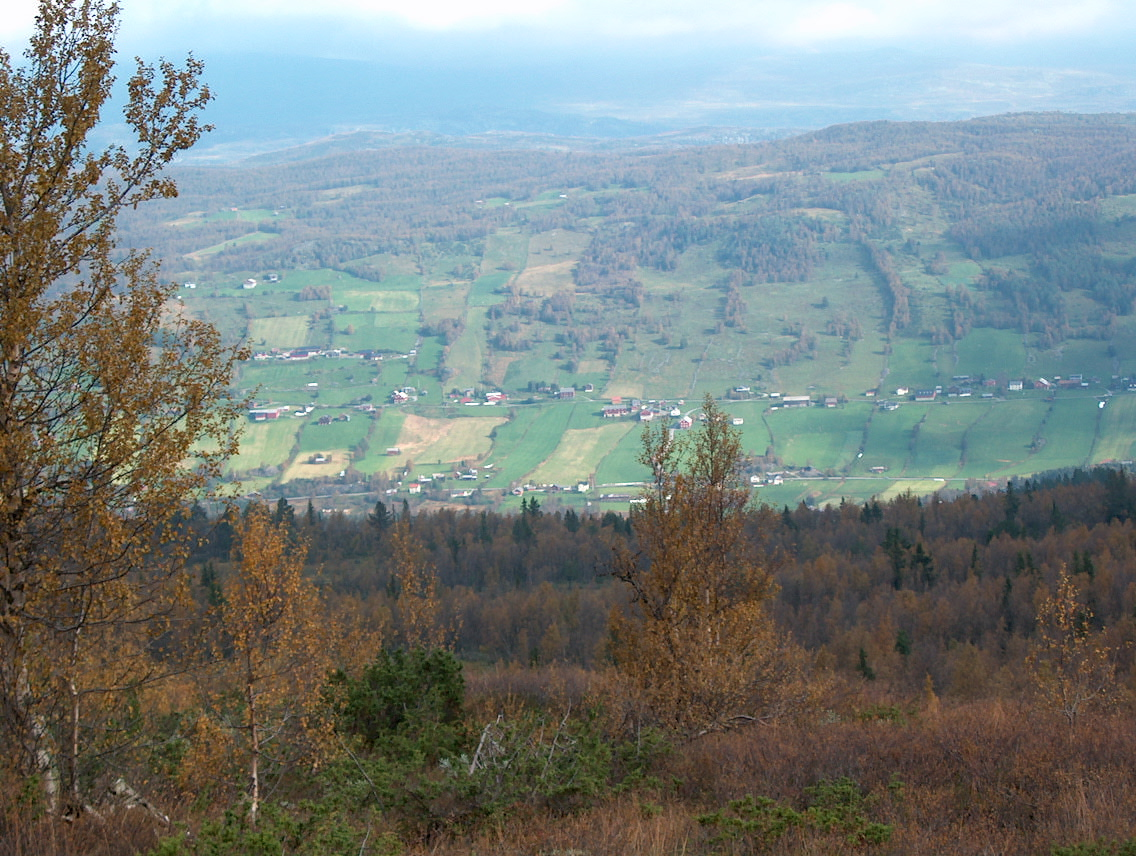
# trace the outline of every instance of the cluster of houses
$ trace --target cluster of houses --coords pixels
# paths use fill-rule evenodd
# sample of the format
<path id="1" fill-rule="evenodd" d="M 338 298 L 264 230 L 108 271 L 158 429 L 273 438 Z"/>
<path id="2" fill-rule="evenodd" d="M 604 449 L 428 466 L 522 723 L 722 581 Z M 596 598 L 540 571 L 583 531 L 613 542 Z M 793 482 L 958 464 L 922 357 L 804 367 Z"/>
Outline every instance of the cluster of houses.
<path id="1" fill-rule="evenodd" d="M 416 356 L 417 350 L 413 349 L 405 353 L 394 352 L 387 350 L 367 349 L 353 352 L 342 348 L 322 348 L 315 345 L 295 348 L 274 348 L 264 351 L 254 352 L 253 359 L 260 361 L 276 360 L 293 361 L 310 360 L 316 358 L 350 358 L 368 361 L 381 361 L 387 359 L 410 359 Z"/>
<path id="2" fill-rule="evenodd" d="M 417 400 L 418 394 L 418 390 L 412 386 L 405 386 L 401 388 L 393 390 L 389 397 L 390 402 L 397 405 L 407 403 L 411 401 Z"/>
<path id="3" fill-rule="evenodd" d="M 493 406 L 505 403 L 508 399 L 507 394 L 497 390 L 486 392 L 479 396 L 474 388 L 469 388 L 449 394 L 449 398 L 452 403 L 461 404 L 467 406 L 479 406 L 483 404 L 487 406 Z"/>
<path id="4" fill-rule="evenodd" d="M 681 430 L 691 429 L 696 418 L 688 413 L 684 414 L 681 408 L 684 402 L 680 400 L 673 404 L 666 401 L 645 401 L 635 398 L 625 401 L 619 396 L 611 398 L 611 403 L 602 408 L 602 418 L 619 418 L 630 417 L 644 423 L 660 420 L 671 419 L 677 420 L 674 427 Z M 737 427 L 745 422 L 741 417 L 734 417 L 732 423 Z"/>
<path id="5" fill-rule="evenodd" d="M 259 351 L 254 353 L 253 359 L 260 361 L 276 360 L 291 361 L 302 361 L 320 357 L 328 357 L 337 358 L 351 355 L 342 349 L 313 347 L 299 347 L 291 349 L 281 349 L 275 348 L 268 351 Z"/>
<path id="6" fill-rule="evenodd" d="M 311 414 L 315 408 L 313 404 L 296 407 L 289 405 L 261 406 L 250 407 L 247 411 L 248 418 L 254 422 L 274 421 L 287 416 L 295 418 L 304 418 Z M 350 413 L 342 412 L 335 415 L 326 414 L 319 417 L 316 424 L 321 425 L 327 425 L 338 422 L 348 422 L 352 419 Z M 373 412 L 377 409 L 372 404 L 365 404 L 356 406 L 355 410 L 363 412 Z"/>
<path id="7" fill-rule="evenodd" d="M 486 479 L 492 478 L 493 473 L 481 473 L 477 467 L 466 467 L 455 470 L 451 473 L 442 473 L 418 474 L 414 481 L 409 482 L 406 486 L 407 491 L 412 494 L 421 494 L 423 490 L 435 487 L 448 480 L 452 480 L 470 483 L 475 483 L 482 477 Z M 451 496 L 468 496 L 472 494 L 472 490 L 464 490 L 459 493 L 451 491 Z M 492 464 L 483 464 L 481 469 L 490 470 L 494 468 Z M 392 453 L 392 449 L 388 449 L 388 454 Z"/>
<path id="8" fill-rule="evenodd" d="M 895 396 L 919 402 L 931 402 L 944 398 L 967 398 L 977 396 L 988 399 L 993 398 L 1000 383 L 994 378 L 973 379 L 965 375 L 952 377 L 952 384 L 913 389 L 903 386 L 897 387 L 894 391 Z M 1066 377 L 1055 376 L 1053 380 L 1042 377 L 1031 380 L 1022 378 L 1005 381 L 1006 392 L 1019 392 L 1030 389 L 1047 391 L 1057 389 L 1075 389 L 1086 388 L 1099 381 L 1095 378 L 1088 380 L 1081 374 L 1073 374 Z M 893 399 L 879 401 L 879 408 L 893 411 L 899 404 Z M 866 397 L 874 397 L 879 393 L 876 389 L 865 392 Z M 1127 387 L 1136 392 L 1136 381 Z"/>

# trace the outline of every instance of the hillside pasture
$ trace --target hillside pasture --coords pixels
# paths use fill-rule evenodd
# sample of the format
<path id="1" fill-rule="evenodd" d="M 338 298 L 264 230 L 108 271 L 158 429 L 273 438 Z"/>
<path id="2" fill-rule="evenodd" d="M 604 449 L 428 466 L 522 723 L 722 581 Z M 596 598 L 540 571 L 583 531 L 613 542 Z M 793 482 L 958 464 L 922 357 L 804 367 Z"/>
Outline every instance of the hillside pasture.
<path id="1" fill-rule="evenodd" d="M 336 333 L 333 340 L 337 346 L 359 351 L 368 349 L 406 353 L 414 349 L 418 336 L 419 319 L 417 312 L 397 313 L 366 313 L 342 314 L 336 318 Z M 349 325 L 354 329 L 350 334 L 345 331 Z"/>
<path id="2" fill-rule="evenodd" d="M 516 276 L 516 290 L 526 294 L 549 295 L 562 291 L 575 291 L 573 268 L 580 255 L 587 246 L 590 239 L 588 235 L 564 229 L 557 229 L 532 235 L 528 242 L 528 250 L 523 270 Z"/>
<path id="3" fill-rule="evenodd" d="M 1100 416 L 1100 429 L 1097 436 L 1097 442 L 1092 451 L 1092 463 L 1131 461 L 1136 455 L 1136 396 L 1127 394 L 1109 397 Z"/>
<path id="4" fill-rule="evenodd" d="M 315 454 L 303 452 L 290 462 L 282 477 L 285 482 L 294 480 L 332 477 L 349 468 L 351 461 L 351 453 L 345 449 L 324 450 L 319 453 L 323 460 L 320 464 L 314 461 Z"/>
<path id="5" fill-rule="evenodd" d="M 1050 349 L 1033 351 L 1029 371 L 1035 376 L 1042 376 L 1051 380 L 1055 377 L 1068 377 L 1074 374 L 1081 374 L 1087 378 L 1094 377 L 1108 379 L 1113 373 L 1113 358 L 1109 356 L 1108 343 L 1100 340 L 1086 340 L 1067 340 Z"/>
<path id="6" fill-rule="evenodd" d="M 455 283 L 446 281 L 430 283 L 422 287 L 420 304 L 423 323 L 430 325 L 445 319 L 460 319 L 466 316 L 466 300 L 470 287 L 468 283 Z"/>
<path id="7" fill-rule="evenodd" d="M 1022 378 L 1027 372 L 1027 352 L 1021 334 L 1013 331 L 988 328 L 978 328 L 958 342 L 950 352 L 953 365 L 948 379 L 956 375 L 969 375 L 973 381 L 983 376 L 1001 381 Z"/>
<path id="8" fill-rule="evenodd" d="M 459 417 L 440 419 L 406 413 L 396 444 L 401 450 L 401 455 L 387 457 L 390 466 L 403 466 L 408 460 L 420 467 L 436 464 L 450 464 L 466 461 L 474 462 L 482 460 L 492 449 L 491 433 L 506 422 L 505 417 Z"/>
<path id="9" fill-rule="evenodd" d="M 767 420 L 777 454 L 787 463 L 791 462 L 799 466 L 808 465 L 821 470 L 836 469 L 851 465 L 855 461 L 863 439 L 865 424 L 870 413 L 870 405 L 857 403 L 840 408 L 809 407 L 801 408 L 782 408 L 768 414 Z"/>
<path id="10" fill-rule="evenodd" d="M 515 275 L 513 271 L 496 270 L 480 276 L 473 282 L 468 298 L 468 306 L 473 307 L 489 306 L 505 301 L 506 295 L 502 291 Z"/>
<path id="11" fill-rule="evenodd" d="M 386 449 L 397 447 L 405 419 L 406 412 L 396 407 L 385 407 L 371 423 L 371 432 L 368 439 L 369 449 L 367 456 L 361 460 L 355 462 L 355 469 L 368 474 L 388 471 L 405 462 L 404 456 L 386 455 Z"/>
<path id="12" fill-rule="evenodd" d="M 587 481 L 595 472 L 600 461 L 616 448 L 625 435 L 635 428 L 631 422 L 625 421 L 591 428 L 566 430 L 553 453 L 533 471 L 526 476 L 526 481 L 536 484 L 551 484 L 569 486 L 581 481 Z"/>
<path id="13" fill-rule="evenodd" d="M 316 419 L 309 418 L 304 424 L 299 436 L 299 454 L 318 452 L 330 449 L 350 449 L 369 435 L 373 421 L 364 414 L 336 414 L 341 416 L 351 416 L 350 421 L 335 421 L 321 426 Z M 318 416 L 321 412 L 317 410 L 311 416 Z"/>
<path id="14" fill-rule="evenodd" d="M 219 254 L 227 250 L 240 248 L 250 244 L 260 244 L 278 240 L 279 236 L 271 233 L 255 231 L 241 236 L 208 246 L 186 254 L 186 258 L 195 261 L 200 261 L 207 257 Z"/>
<path id="15" fill-rule="evenodd" d="M 486 311 L 482 308 L 470 308 L 465 326 L 458 338 L 449 347 L 444 359 L 449 375 L 447 385 L 461 389 L 478 387 L 482 379 L 485 356 L 485 344 L 483 331 L 486 323 Z"/>
<path id="16" fill-rule="evenodd" d="M 337 304 L 345 305 L 351 310 L 384 313 L 417 313 L 419 305 L 419 294 L 408 290 L 379 290 L 380 286 L 376 284 L 372 289 L 352 288 L 333 291 L 333 301 Z"/>
<path id="17" fill-rule="evenodd" d="M 1016 401 L 998 401 L 976 407 L 977 415 L 965 433 L 965 447 L 960 475 L 975 478 L 987 478 L 1020 466 L 1031 457 L 1034 438 L 1038 435 L 1049 408 L 1046 402 L 1036 399 L 1025 399 Z"/>
<path id="18" fill-rule="evenodd" d="M 950 477 L 958 474 L 961 466 L 962 439 L 972 419 L 979 415 L 971 407 L 964 405 L 952 405 L 938 402 L 925 405 L 923 417 L 914 429 L 913 453 L 905 475 L 919 477 Z"/>
<path id="19" fill-rule="evenodd" d="M 285 417 L 279 419 L 256 423 L 245 422 L 240 425 L 241 435 L 240 452 L 226 461 L 226 472 L 230 474 L 242 472 L 269 466 L 283 467 L 287 464 L 297 441 L 297 433 L 300 428 L 298 421 Z"/>
<path id="20" fill-rule="evenodd" d="M 255 318 L 249 322 L 249 339 L 253 344 L 261 347 L 286 349 L 305 346 L 313 342 L 313 333 L 311 319 L 307 316 L 280 316 L 267 318 Z"/>
<path id="21" fill-rule="evenodd" d="M 500 487 L 505 483 L 519 481 L 532 472 L 552 454 L 559 444 L 572 416 L 573 409 L 580 405 L 556 402 L 545 406 L 521 407 L 515 408 L 513 418 L 498 425 L 493 438 L 492 457 L 498 468 L 491 482 L 493 486 Z"/>
<path id="22" fill-rule="evenodd" d="M 1095 397 L 1079 396 L 1052 400 L 1040 426 L 1037 446 L 1025 462 L 1004 471 L 1002 475 L 1026 475 L 1047 470 L 1085 466 L 1089 459 L 1095 440 L 1100 412 Z"/>
<path id="23" fill-rule="evenodd" d="M 598 487 L 622 485 L 629 483 L 638 483 L 650 478 L 650 471 L 637 459 L 643 450 L 643 427 L 633 420 L 631 429 L 626 432 L 615 446 L 604 457 L 596 467 L 595 481 Z"/>
<path id="24" fill-rule="evenodd" d="M 874 467 L 885 467 L 891 477 L 903 475 L 908 469 L 910 462 L 914 428 L 922 419 L 925 411 L 921 406 L 905 403 L 895 410 L 889 411 L 877 409 L 871 414 L 863 457 L 859 459 L 858 472 L 867 473 Z"/>

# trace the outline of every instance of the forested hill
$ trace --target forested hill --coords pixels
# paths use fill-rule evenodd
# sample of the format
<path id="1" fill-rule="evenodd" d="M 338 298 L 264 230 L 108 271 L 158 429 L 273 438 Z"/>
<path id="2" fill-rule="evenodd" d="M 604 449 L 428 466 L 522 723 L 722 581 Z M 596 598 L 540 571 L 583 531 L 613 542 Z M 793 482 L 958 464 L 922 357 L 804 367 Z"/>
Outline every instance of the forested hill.
<path id="1" fill-rule="evenodd" d="M 560 426 L 585 431 L 595 446 L 591 468 L 518 459 L 493 431 L 494 421 L 419 449 L 414 458 L 447 464 L 492 459 L 507 466 L 493 487 L 507 490 L 538 477 L 557 483 L 636 481 L 620 432 L 599 417 L 603 400 L 733 397 L 752 402 L 744 417 L 747 450 L 784 464 L 864 479 L 882 471 L 908 478 L 997 478 L 1134 457 L 1130 430 L 1136 411 L 1126 403 L 1097 416 L 1096 402 L 1039 409 L 1029 402 L 1006 417 L 1012 442 L 987 454 L 980 408 L 947 421 L 927 416 L 922 436 L 940 430 L 944 461 L 920 449 L 914 420 L 896 416 L 895 431 L 875 425 L 864 395 L 959 385 L 996 401 L 1019 397 L 1039 380 L 1071 379 L 1090 396 L 1125 391 L 1136 374 L 1136 115 L 1019 114 L 948 123 L 860 122 L 774 142 L 606 154 L 565 150 L 496 151 L 402 146 L 283 164 L 179 171 L 180 198 L 148 207 L 126 225 L 127 243 L 155 247 L 169 274 L 196 287 L 179 292 L 185 311 L 208 319 L 270 358 L 301 348 L 333 350 L 341 360 L 292 368 L 249 362 L 237 385 L 276 404 L 307 405 L 306 387 L 320 386 L 319 408 L 380 403 L 392 389 L 417 389 L 419 398 L 344 433 L 334 448 L 293 422 L 294 437 L 254 437 L 253 453 L 232 465 L 258 488 L 295 479 L 309 454 L 327 451 L 329 472 L 365 477 L 406 467 L 408 455 L 384 460 L 369 449 L 411 445 L 403 416 L 454 417 L 471 413 L 446 407 L 448 396 L 494 391 L 536 402 L 560 389 L 588 390 L 595 407 Z M 780 428 L 760 403 L 776 393 L 862 404 L 834 431 L 861 440 L 793 445 L 792 438 L 826 432 L 822 426 Z M 342 358 L 362 354 L 408 357 L 347 371 Z M 890 488 L 875 484 L 840 488 L 862 500 Z"/>

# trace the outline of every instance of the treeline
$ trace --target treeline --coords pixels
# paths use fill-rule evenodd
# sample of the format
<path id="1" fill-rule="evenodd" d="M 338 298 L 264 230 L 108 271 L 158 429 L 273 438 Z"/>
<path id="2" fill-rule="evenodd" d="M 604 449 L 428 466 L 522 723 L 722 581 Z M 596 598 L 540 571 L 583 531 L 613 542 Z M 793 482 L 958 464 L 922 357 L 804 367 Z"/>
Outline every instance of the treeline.
<path id="1" fill-rule="evenodd" d="M 1099 626 L 1107 627 L 1119 646 L 1136 632 L 1136 483 L 1122 469 L 1103 469 L 1012 483 L 1003 491 L 959 496 L 950 500 L 903 495 L 885 502 L 793 509 L 756 508 L 746 529 L 760 547 L 780 588 L 773 612 L 806 648 L 847 672 L 866 667 L 917 688 L 929 676 L 938 691 L 967 697 L 991 693 L 1015 682 L 1015 666 L 1035 629 L 1037 599 L 1052 586 L 1062 565 L 1079 580 Z M 521 664 L 563 662 L 591 667 L 604 658 L 607 614 L 624 596 L 609 578 L 613 549 L 636 544 L 634 516 L 580 514 L 570 508 L 542 509 L 535 497 L 519 517 L 484 511 L 386 509 L 382 504 L 366 524 L 339 514 L 294 513 L 286 504 L 279 509 L 310 542 L 309 567 L 327 590 L 373 602 L 372 611 L 393 611 L 395 566 L 388 545 L 390 528 L 400 515 L 410 515 L 413 536 L 436 571 L 445 609 L 457 628 L 457 652 L 470 660 Z M 226 521 L 200 521 L 210 545 L 198 560 L 222 568 L 229 548 Z"/>
<path id="2" fill-rule="evenodd" d="M 730 514 L 717 514 L 702 481 L 672 476 L 632 514 L 584 514 L 528 495 L 518 515 L 377 504 L 364 521 L 280 501 L 211 517 L 195 509 L 178 526 L 199 536 L 194 580 L 149 645 L 156 679 L 99 719 L 81 720 L 107 738 L 82 762 L 83 793 L 105 795 L 55 821 L 38 786 L 0 767 L 0 854 L 32 854 L 387 853 L 548 852 L 580 845 L 597 854 L 802 852 L 973 854 L 995 840 L 1006 855 L 1111 856 L 1134 846 L 1136 828 L 1122 807 L 1135 793 L 1129 687 L 1136 613 L 1136 481 L 1116 467 L 1015 481 L 1001 491 L 811 508 L 744 507 L 747 491 L 719 469 Z M 646 449 L 666 461 L 668 434 Z"/>

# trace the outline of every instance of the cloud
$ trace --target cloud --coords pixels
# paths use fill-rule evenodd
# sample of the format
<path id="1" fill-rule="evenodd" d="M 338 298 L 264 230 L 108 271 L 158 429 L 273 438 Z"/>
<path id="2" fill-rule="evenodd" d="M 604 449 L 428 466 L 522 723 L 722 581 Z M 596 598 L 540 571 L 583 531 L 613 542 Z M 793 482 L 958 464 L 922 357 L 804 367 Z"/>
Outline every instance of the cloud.
<path id="1" fill-rule="evenodd" d="M 131 43 L 192 37 L 206 43 L 270 40 L 273 33 L 309 27 L 313 41 L 333 51 L 332 42 L 387 37 L 404 31 L 425 36 L 458 33 L 524 32 L 536 40 L 634 42 L 682 38 L 770 47 L 821 48 L 838 44 L 926 44 L 945 41 L 986 44 L 1017 44 L 1056 36 L 1082 38 L 1132 28 L 1127 0 L 479 0 L 473 4 L 467 0 L 121 0 L 123 34 Z M 0 43 L 8 45 L 25 40 L 34 16 L 35 0 L 6 0 L 6 14 L 0 25 Z"/>

